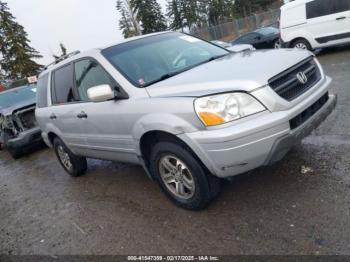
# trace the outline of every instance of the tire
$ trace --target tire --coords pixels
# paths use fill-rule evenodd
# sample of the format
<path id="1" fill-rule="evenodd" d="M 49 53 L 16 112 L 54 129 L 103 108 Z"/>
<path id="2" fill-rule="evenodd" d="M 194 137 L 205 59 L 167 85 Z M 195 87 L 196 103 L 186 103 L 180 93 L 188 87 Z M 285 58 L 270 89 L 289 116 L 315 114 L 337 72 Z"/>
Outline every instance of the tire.
<path id="1" fill-rule="evenodd" d="M 276 49 L 280 49 L 281 47 L 281 40 L 280 39 L 276 39 L 273 44 L 273 48 Z"/>
<path id="2" fill-rule="evenodd" d="M 165 141 L 156 143 L 151 151 L 150 162 L 150 171 L 157 181 L 167 197 L 179 207 L 192 210 L 199 210 L 205 208 L 211 200 L 217 196 L 220 192 L 221 186 L 221 180 L 209 173 L 207 169 L 202 164 L 194 155 L 191 151 L 181 144 L 174 142 L 167 142 Z M 168 183 L 165 182 L 167 179 Z"/>
<path id="3" fill-rule="evenodd" d="M 8 141 L 9 141 L 11 137 L 7 131 L 3 132 L 3 136 L 4 148 L 7 149 L 7 150 L 14 160 L 19 159 L 22 155 L 23 153 L 21 149 L 9 147 L 8 145 Z"/>
<path id="4" fill-rule="evenodd" d="M 23 154 L 23 153 L 20 149 L 8 148 L 7 149 L 9 153 L 12 157 L 12 158 L 16 160 L 20 158 Z"/>
<path id="5" fill-rule="evenodd" d="M 298 39 L 294 41 L 293 42 L 291 46 L 293 48 L 305 49 L 306 50 L 312 51 L 311 45 L 310 44 L 307 40 L 303 39 Z"/>
<path id="6" fill-rule="evenodd" d="M 73 154 L 60 138 L 55 138 L 53 144 L 56 155 L 61 165 L 69 175 L 73 177 L 77 177 L 82 175 L 86 173 L 87 167 L 87 163 L 86 158 L 77 156 Z"/>

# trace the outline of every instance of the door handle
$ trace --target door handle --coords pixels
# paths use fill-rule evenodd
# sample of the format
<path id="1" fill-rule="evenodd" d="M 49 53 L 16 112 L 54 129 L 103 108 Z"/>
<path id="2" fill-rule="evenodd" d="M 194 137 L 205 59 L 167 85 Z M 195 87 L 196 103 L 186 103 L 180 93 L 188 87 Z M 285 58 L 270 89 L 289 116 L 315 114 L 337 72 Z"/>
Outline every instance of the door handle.
<path id="1" fill-rule="evenodd" d="M 57 119 L 56 115 L 55 115 L 53 112 L 49 118 L 52 120 L 53 120 Z"/>
<path id="2" fill-rule="evenodd" d="M 88 115 L 83 111 L 76 116 L 81 119 L 86 118 L 84 119 L 88 118 Z"/>
<path id="3" fill-rule="evenodd" d="M 336 20 L 343 20 L 347 18 L 345 17 L 340 17 L 336 18 Z"/>

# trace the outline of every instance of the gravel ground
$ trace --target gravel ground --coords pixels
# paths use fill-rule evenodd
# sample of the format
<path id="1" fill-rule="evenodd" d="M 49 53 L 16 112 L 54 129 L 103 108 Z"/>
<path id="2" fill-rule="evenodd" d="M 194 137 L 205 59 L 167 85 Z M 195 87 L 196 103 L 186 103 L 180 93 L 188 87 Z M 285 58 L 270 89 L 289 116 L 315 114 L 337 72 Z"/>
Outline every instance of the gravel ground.
<path id="1" fill-rule="evenodd" d="M 39 149 L 18 161 L 12 160 L 6 152 L 0 152 L 0 254 L 197 254 L 317 254 L 350 254 L 350 50 L 350 46 L 323 50 L 317 54 L 327 74 L 334 78 L 333 91 L 339 95 L 339 103 L 334 113 L 315 132 L 289 153 L 285 159 L 271 167 L 264 167 L 226 183 L 222 195 L 205 210 L 194 212 L 179 209 L 169 202 L 154 183 L 148 179 L 140 167 L 89 159 L 89 170 L 86 176 L 74 179 L 65 174 L 51 150 L 45 148 Z"/>

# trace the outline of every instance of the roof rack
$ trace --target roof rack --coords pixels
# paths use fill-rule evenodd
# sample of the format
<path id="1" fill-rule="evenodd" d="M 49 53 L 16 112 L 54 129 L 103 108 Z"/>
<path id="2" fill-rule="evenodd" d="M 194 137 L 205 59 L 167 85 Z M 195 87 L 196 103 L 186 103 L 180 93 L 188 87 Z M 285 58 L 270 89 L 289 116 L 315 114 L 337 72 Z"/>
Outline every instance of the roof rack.
<path id="1" fill-rule="evenodd" d="M 57 64 L 62 61 L 80 53 L 80 51 L 75 51 L 73 52 L 72 52 L 60 57 L 53 62 L 49 64 L 44 67 L 44 70 L 48 69 L 49 67 Z"/>

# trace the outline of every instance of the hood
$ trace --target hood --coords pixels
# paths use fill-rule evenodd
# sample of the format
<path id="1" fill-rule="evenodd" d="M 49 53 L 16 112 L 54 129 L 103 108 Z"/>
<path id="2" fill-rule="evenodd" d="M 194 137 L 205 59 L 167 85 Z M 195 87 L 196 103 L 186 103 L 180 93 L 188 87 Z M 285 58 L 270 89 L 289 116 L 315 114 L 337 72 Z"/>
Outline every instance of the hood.
<path id="1" fill-rule="evenodd" d="M 32 99 L 28 99 L 12 105 L 9 107 L 1 107 L 1 104 L 0 107 L 0 115 L 6 115 L 4 116 L 10 115 L 14 112 L 20 109 L 28 107 L 36 104 L 36 98 Z"/>
<path id="2" fill-rule="evenodd" d="M 233 53 L 224 57 L 191 69 L 173 77 L 157 83 L 146 88 L 151 97 L 166 97 L 170 96 L 195 97 L 216 93 L 231 91 L 244 91 L 249 92 L 253 90 L 267 85 L 269 79 L 284 71 L 303 60 L 312 55 L 310 52 L 304 50 L 288 49 L 249 51 L 238 53 Z"/>
<path id="3" fill-rule="evenodd" d="M 256 49 L 251 45 L 249 44 L 236 44 L 238 45 L 234 45 L 230 47 L 226 48 L 227 49 L 234 52 L 237 52 L 250 51 L 248 50 L 252 51 Z"/>

